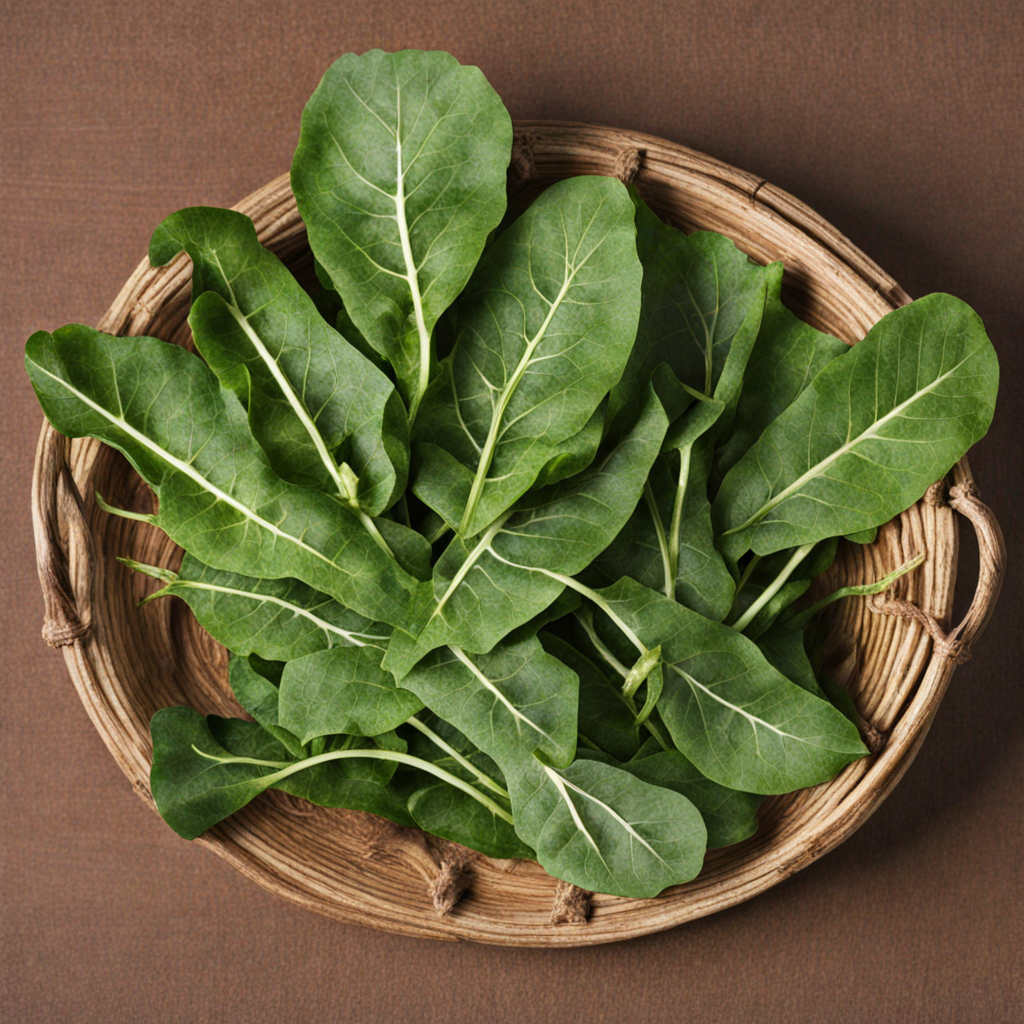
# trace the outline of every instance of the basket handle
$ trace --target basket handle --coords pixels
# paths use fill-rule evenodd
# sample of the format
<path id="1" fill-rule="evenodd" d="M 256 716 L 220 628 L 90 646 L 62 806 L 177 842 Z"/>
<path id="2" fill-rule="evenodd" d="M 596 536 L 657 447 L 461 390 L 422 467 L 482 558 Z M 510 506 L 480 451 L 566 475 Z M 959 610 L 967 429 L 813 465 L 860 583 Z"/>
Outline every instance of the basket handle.
<path id="1" fill-rule="evenodd" d="M 80 642 L 91 628 L 91 614 L 88 588 L 94 559 L 93 546 L 82 499 L 69 467 L 70 441 L 44 422 L 39 441 L 32 488 L 33 526 L 39 576 L 42 587 L 45 608 L 42 635 L 45 642 L 52 647 L 68 646 Z M 76 593 L 75 582 L 79 582 L 83 589 Z"/>
<path id="2" fill-rule="evenodd" d="M 955 469 L 956 482 L 949 490 L 949 504 L 956 511 L 971 521 L 977 538 L 979 553 L 979 574 L 972 602 L 962 621 L 946 635 L 945 644 L 948 655 L 958 662 L 966 661 L 970 656 L 973 645 L 989 622 L 1002 586 L 1006 563 L 1006 551 L 1002 531 L 991 509 L 979 499 L 977 488 L 969 471 L 960 463 Z"/>
<path id="3" fill-rule="evenodd" d="M 886 594 L 877 594 L 869 598 L 868 608 L 873 612 L 913 621 L 932 638 L 934 651 L 957 665 L 969 661 L 973 645 L 988 623 L 1001 589 L 1005 569 L 1006 555 L 1002 531 L 990 508 L 979 500 L 976 486 L 964 459 L 954 467 L 954 484 L 949 490 L 949 506 L 970 520 L 975 530 L 979 549 L 979 575 L 971 605 L 961 622 L 947 633 L 940 622 L 913 602 Z M 943 483 L 939 482 L 925 494 L 925 501 L 942 504 Z"/>

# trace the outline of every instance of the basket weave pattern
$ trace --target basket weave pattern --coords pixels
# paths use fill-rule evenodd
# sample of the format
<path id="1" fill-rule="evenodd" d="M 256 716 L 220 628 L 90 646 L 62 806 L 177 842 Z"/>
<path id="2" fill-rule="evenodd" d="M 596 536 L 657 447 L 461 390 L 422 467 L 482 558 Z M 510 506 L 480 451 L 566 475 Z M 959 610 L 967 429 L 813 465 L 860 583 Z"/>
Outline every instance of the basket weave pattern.
<path id="1" fill-rule="evenodd" d="M 331 917 L 411 935 L 533 946 L 577 945 L 612 941 L 660 930 L 749 899 L 837 846 L 871 814 L 902 776 L 922 743 L 957 663 L 966 660 L 998 597 L 1005 557 L 1000 528 L 978 496 L 965 458 L 917 504 L 882 528 L 872 546 L 841 544 L 836 564 L 816 586 L 821 591 L 878 578 L 923 550 L 927 559 L 885 596 L 844 600 L 831 610 L 826 655 L 832 677 L 853 695 L 872 756 L 856 762 L 827 784 L 765 801 L 757 835 L 731 848 L 710 851 L 699 878 L 649 901 L 587 894 L 552 879 L 534 862 L 499 862 L 363 813 L 319 808 L 272 790 L 198 839 L 266 889 Z M 44 640 L 63 649 L 72 678 L 96 728 L 140 796 L 151 805 L 149 719 L 157 708 L 183 703 L 206 713 L 242 716 L 227 683 L 227 653 L 198 627 L 181 601 L 166 600 L 135 606 L 156 584 L 116 562 L 119 555 L 176 569 L 181 550 L 150 525 L 106 515 L 93 500 L 96 492 L 118 507 L 153 512 L 153 495 L 121 456 L 93 439 L 68 441 L 44 423 L 37 452 L 33 499 L 37 554 L 46 607 Z M 787 304 L 813 325 L 851 343 L 908 297 L 893 281 L 812 211 L 769 183 L 682 147 L 630 132 L 568 123 L 517 123 L 510 180 L 512 206 L 520 207 L 551 181 L 576 174 L 607 174 L 634 183 L 656 211 L 683 230 L 708 229 L 726 234 L 757 262 L 784 261 Z M 183 255 L 163 269 L 140 265 L 99 326 L 113 334 L 154 336 L 189 346 L 190 267 Z M 310 267 L 305 234 L 285 175 L 235 207 L 253 218 L 262 242 L 300 274 Z M 976 530 L 981 561 L 974 600 L 962 623 L 950 630 L 960 513 Z"/>

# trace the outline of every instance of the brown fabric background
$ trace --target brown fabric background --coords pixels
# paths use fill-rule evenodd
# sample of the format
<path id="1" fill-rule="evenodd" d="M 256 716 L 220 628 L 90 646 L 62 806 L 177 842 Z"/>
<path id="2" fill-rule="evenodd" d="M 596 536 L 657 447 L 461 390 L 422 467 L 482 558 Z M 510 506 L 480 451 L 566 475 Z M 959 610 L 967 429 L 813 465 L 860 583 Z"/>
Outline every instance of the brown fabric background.
<path id="1" fill-rule="evenodd" d="M 1007 1021 L 1023 1019 L 1024 698 L 1021 686 L 1021 374 L 1021 269 L 1024 264 L 1024 12 L 1018 0 L 984 3 L 794 0 L 763 2 L 480 0 L 284 2 L 217 0 L 0 2 L 0 315 L 3 401 L 2 705 L 0 1016 L 5 1021 L 371 1022 L 652 1021 Z M 995 507 L 1010 541 L 1010 573 L 999 611 L 973 660 L 959 671 L 923 752 L 891 799 L 854 838 L 811 868 L 750 903 L 675 931 L 617 946 L 547 953 L 425 942 L 334 924 L 277 901 L 212 856 L 175 837 L 133 794 L 79 705 L 61 657 L 40 642 L 41 608 L 29 522 L 29 477 L 40 416 L 21 367 L 22 345 L 31 331 L 73 321 L 95 323 L 144 253 L 151 230 L 169 211 L 190 204 L 230 204 L 288 167 L 303 103 L 334 56 L 375 46 L 441 48 L 482 67 L 516 117 L 582 119 L 651 132 L 711 153 L 789 190 L 830 219 L 914 295 L 945 289 L 969 301 L 984 319 L 1002 360 L 1003 386 L 994 430 L 971 457 L 984 497 Z"/>

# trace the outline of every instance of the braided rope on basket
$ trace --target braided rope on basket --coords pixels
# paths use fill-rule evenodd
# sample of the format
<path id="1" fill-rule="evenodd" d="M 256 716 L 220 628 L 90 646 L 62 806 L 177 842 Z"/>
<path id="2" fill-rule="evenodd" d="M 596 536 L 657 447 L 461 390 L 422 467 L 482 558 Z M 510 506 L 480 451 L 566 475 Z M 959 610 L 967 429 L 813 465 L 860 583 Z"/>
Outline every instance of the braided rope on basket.
<path id="1" fill-rule="evenodd" d="M 826 653 L 831 676 L 853 696 L 872 755 L 849 766 L 832 782 L 764 801 L 757 835 L 733 847 L 710 851 L 700 877 L 648 901 L 590 894 L 552 879 L 533 861 L 497 861 L 361 812 L 323 809 L 271 790 L 197 840 L 261 885 L 288 900 L 337 919 L 405 934 L 523 946 L 586 945 L 652 933 L 723 909 L 762 892 L 834 848 L 865 821 L 902 777 L 923 741 L 956 665 L 967 659 L 997 600 L 1006 559 L 1001 532 L 990 510 L 979 499 L 966 457 L 916 505 L 880 529 L 872 546 L 841 544 L 837 561 L 816 587 L 821 592 L 878 578 L 923 550 L 927 559 L 884 596 L 846 599 L 831 608 Z M 227 653 L 200 629 L 180 600 L 135 605 L 155 584 L 115 561 L 119 555 L 176 569 L 181 550 L 149 524 L 106 515 L 95 504 L 96 491 L 120 507 L 152 512 L 154 497 L 120 454 L 92 439 L 68 441 L 44 423 L 37 451 L 32 501 L 38 563 L 45 603 L 44 640 L 63 649 L 72 679 L 95 726 L 140 797 L 151 805 L 149 719 L 157 708 L 183 703 L 206 713 L 241 715 L 227 682 Z M 555 179 L 581 174 L 606 174 L 631 182 L 661 215 L 684 230 L 707 229 L 726 234 L 757 262 L 784 261 L 787 304 L 814 326 L 852 343 L 909 296 L 837 231 L 786 193 L 760 179 L 680 146 L 631 132 L 572 123 L 518 122 L 509 177 L 511 205 L 518 210 Z M 189 347 L 190 268 L 182 255 L 163 269 L 141 263 L 99 326 L 115 335 L 151 335 Z M 252 217 L 262 240 L 302 278 L 311 275 L 311 258 L 286 175 L 243 200 L 236 208 Z M 949 629 L 958 554 L 958 513 L 972 522 L 981 558 L 974 598 L 961 624 Z"/>

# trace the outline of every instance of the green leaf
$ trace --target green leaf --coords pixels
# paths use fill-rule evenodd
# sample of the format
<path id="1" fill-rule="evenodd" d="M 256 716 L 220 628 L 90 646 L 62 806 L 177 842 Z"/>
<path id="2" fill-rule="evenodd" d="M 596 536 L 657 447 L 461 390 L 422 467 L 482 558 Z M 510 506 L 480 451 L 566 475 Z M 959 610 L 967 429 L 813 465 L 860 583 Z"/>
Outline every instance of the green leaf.
<path id="1" fill-rule="evenodd" d="M 998 362 L 979 318 L 967 305 L 949 295 L 930 295 L 883 317 L 848 354 L 827 364 L 789 408 L 770 424 L 758 441 L 725 477 L 712 510 L 723 548 L 734 558 L 749 548 L 762 555 L 834 536 L 862 532 L 885 522 L 911 505 L 986 432 L 992 417 L 998 381 Z"/>
<path id="2" fill-rule="evenodd" d="M 339 645 L 369 645 L 384 648 L 391 631 L 390 627 L 370 621 L 296 579 L 258 579 L 211 568 L 185 552 L 178 574 L 122 558 L 132 569 L 166 580 L 166 585 L 145 600 L 177 595 L 188 604 L 200 625 L 218 641 L 234 653 L 241 655 L 257 654 L 266 659 L 288 661 Z"/>
<path id="3" fill-rule="evenodd" d="M 597 594 L 611 612 L 648 647 L 661 643 L 665 669 L 664 689 L 657 708 L 677 747 L 705 776 L 729 788 L 760 794 L 783 793 L 827 780 L 848 763 L 868 753 L 852 725 L 832 707 L 786 679 L 770 665 L 754 643 L 730 627 L 708 619 L 626 578 Z"/>
<path id="4" fill-rule="evenodd" d="M 635 192 L 631 194 L 636 207 L 637 251 L 643 267 L 642 303 L 636 340 L 623 373 L 611 394 L 610 415 L 613 419 L 640 401 L 654 370 L 660 364 L 666 362 L 684 385 L 724 403 L 727 430 L 738 398 L 746 363 L 756 338 L 764 305 L 768 270 L 751 262 L 727 237 L 709 232 L 696 232 L 688 236 L 661 221 Z"/>
<path id="5" fill-rule="evenodd" d="M 318 487 L 347 501 L 355 501 L 372 517 L 391 505 L 404 490 L 408 471 L 408 427 L 401 399 L 389 379 L 322 319 L 312 299 L 274 255 L 260 245 L 251 219 L 231 210 L 198 207 L 180 210 L 166 219 L 155 232 L 150 244 L 151 264 L 162 267 L 183 249 L 193 262 L 193 305 L 189 321 L 198 350 L 224 385 L 234 391 L 247 409 L 250 427 L 278 475 L 294 483 Z M 338 467 L 345 460 L 359 480 L 353 492 Z"/>
<path id="6" fill-rule="evenodd" d="M 538 635 L 545 649 L 579 677 L 579 708 L 578 731 L 586 740 L 619 761 L 627 761 L 636 755 L 640 747 L 639 729 L 635 721 L 636 715 L 628 700 L 623 697 L 620 680 L 612 679 L 605 670 L 570 643 L 555 634 L 546 631 Z"/>
<path id="7" fill-rule="evenodd" d="M 814 695 L 822 699 L 827 699 L 818 682 L 805 648 L 803 630 L 799 629 L 794 630 L 778 625 L 774 625 L 756 639 L 757 646 L 770 664 L 789 680 Z"/>
<path id="8" fill-rule="evenodd" d="M 399 680 L 426 652 L 449 642 L 474 653 L 485 653 L 510 631 L 546 609 L 565 587 L 565 576 L 579 572 L 615 537 L 637 504 L 648 471 L 657 454 L 667 425 L 666 415 L 650 387 L 642 415 L 630 432 L 620 439 L 610 438 L 596 462 L 584 473 L 526 496 L 508 517 L 501 519 L 477 539 L 469 542 L 457 534 L 435 566 L 433 592 L 413 614 L 423 625 L 417 638 L 399 630 L 392 639 L 384 664 Z"/>
<path id="9" fill-rule="evenodd" d="M 389 54 L 376 49 L 360 56 L 348 53 L 330 67 L 304 110 L 300 138 L 291 169 L 292 188 L 316 258 L 327 273 L 359 331 L 395 368 L 399 388 L 414 420 L 432 369 L 431 335 L 437 319 L 465 286 L 488 237 L 504 215 L 506 178 L 512 139 L 511 121 L 500 100 L 477 67 L 462 67 L 449 53 L 408 50 Z"/>
<path id="10" fill-rule="evenodd" d="M 762 801 L 760 796 L 727 788 L 709 780 L 683 755 L 677 751 L 660 751 L 621 766 L 645 782 L 677 792 L 689 799 L 699 811 L 707 829 L 707 845 L 712 848 L 728 846 L 741 841 L 754 834 L 757 828 L 757 811 Z"/>
<path id="11" fill-rule="evenodd" d="M 175 707 L 158 711 L 152 719 L 153 761 L 150 780 L 153 797 L 161 816 L 178 834 L 187 839 L 194 839 L 215 824 L 244 806 L 270 785 L 262 780 L 273 770 L 253 764 L 219 764 L 197 754 L 193 746 L 212 754 L 227 756 L 228 752 L 214 739 L 204 718 L 191 708 Z"/>
<path id="12" fill-rule="evenodd" d="M 534 859 L 535 853 L 517 835 L 513 826 L 489 809 L 463 792 L 445 783 L 432 781 L 411 794 L 408 800 L 409 812 L 419 828 L 495 858 L 519 858 Z"/>
<path id="13" fill-rule="evenodd" d="M 306 756 L 303 741 L 287 729 L 282 727 L 279 721 L 279 703 L 280 695 L 278 685 L 259 671 L 258 667 L 244 657 L 232 657 L 229 664 L 229 679 L 232 690 L 240 705 L 276 740 L 284 747 L 291 758 L 302 758 Z"/>
<path id="14" fill-rule="evenodd" d="M 734 597 L 735 581 L 715 545 L 707 489 L 712 450 L 710 432 L 725 408 L 724 403 L 713 400 L 695 403 L 671 427 L 664 446 L 671 447 L 652 467 L 645 489 L 645 498 L 613 543 L 595 561 L 587 579 L 610 584 L 625 575 L 672 597 L 708 617 L 721 621 L 728 614 Z"/>
<path id="15" fill-rule="evenodd" d="M 575 754 L 578 689 L 576 674 L 554 657 L 546 653 L 535 636 L 514 644 L 500 644 L 489 653 L 470 656 L 459 647 L 441 648 L 430 653 L 404 679 L 402 685 L 422 700 L 430 709 L 465 735 L 473 744 L 494 759 L 507 775 L 509 766 L 530 758 L 535 750 L 541 750 L 552 763 L 568 765 Z"/>
<path id="16" fill-rule="evenodd" d="M 707 834 L 700 812 L 685 796 L 666 788 L 648 784 L 626 770 L 594 760 L 579 760 L 562 770 L 534 761 L 534 767 L 513 782 L 513 804 L 518 834 L 535 849 L 539 861 L 549 873 L 588 890 L 637 898 L 654 897 L 669 886 L 695 878 L 702 866 Z"/>
<path id="17" fill-rule="evenodd" d="M 747 452 L 765 430 L 802 392 L 826 364 L 848 351 L 848 346 L 835 337 L 818 331 L 800 319 L 784 305 L 781 298 L 782 263 L 768 266 L 766 301 L 758 335 L 744 373 L 744 380 L 731 437 L 716 451 L 715 468 L 719 479 Z"/>
<path id="18" fill-rule="evenodd" d="M 94 436 L 123 452 L 158 494 L 160 512 L 150 519 L 180 545 L 214 568 L 266 578 L 294 577 L 329 594 L 370 619 L 396 624 L 406 621 L 409 605 L 420 585 L 383 550 L 353 512 L 326 494 L 285 483 L 273 472 L 248 429 L 245 412 L 235 396 L 220 387 L 215 376 L 198 357 L 180 347 L 149 338 L 115 338 L 81 325 L 70 325 L 51 335 L 40 331 L 28 340 L 25 364 L 42 407 L 55 428 L 68 436 Z"/>
<path id="19" fill-rule="evenodd" d="M 395 729 L 421 708 L 423 703 L 407 690 L 398 688 L 392 675 L 381 668 L 382 651 L 374 647 L 339 646 L 290 661 L 285 667 L 280 688 L 280 724 L 306 743 L 316 736 L 336 734 L 374 736 Z"/>
<path id="20" fill-rule="evenodd" d="M 624 187 L 611 177 L 576 177 L 553 185 L 486 250 L 458 304 L 458 340 L 431 383 L 413 438 L 425 445 L 417 475 L 419 496 L 431 497 L 451 473 L 450 459 L 430 460 L 439 448 L 467 468 L 471 479 L 468 495 L 462 493 L 464 474 L 459 474 L 458 499 L 434 510 L 450 518 L 453 504 L 462 505 L 458 532 L 467 539 L 486 529 L 535 483 L 546 467 L 568 454 L 562 446 L 586 427 L 606 394 L 621 374 L 636 332 L 641 272 L 635 253 L 632 204 Z"/>
<path id="21" fill-rule="evenodd" d="M 358 756 L 357 751 L 384 748 L 382 742 L 355 737 L 332 737 L 329 742 L 330 751 L 349 751 L 346 759 L 314 763 L 310 757 L 291 762 L 275 740 L 256 723 L 208 716 L 206 720 L 212 736 L 229 755 L 271 761 L 282 759 L 292 773 L 269 786 L 320 806 L 361 810 L 380 815 L 404 826 L 416 824 L 407 811 L 405 797 L 394 785 L 395 763 L 387 760 L 372 760 Z"/>
<path id="22" fill-rule="evenodd" d="M 187 707 L 158 710 L 151 723 L 154 753 L 150 784 L 158 810 L 171 827 L 185 838 L 194 838 L 272 786 L 327 807 L 345 807 L 383 814 L 402 824 L 413 824 L 404 803 L 397 804 L 394 793 L 387 786 L 397 764 L 430 774 L 470 794 L 511 823 L 511 818 L 500 804 L 451 773 L 426 760 L 387 747 L 367 746 L 370 741 L 354 737 L 333 737 L 322 754 L 299 760 L 286 760 L 287 751 L 257 723 L 203 717 Z"/>

